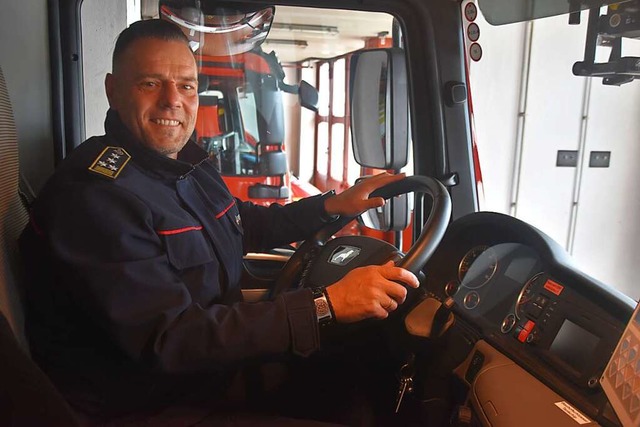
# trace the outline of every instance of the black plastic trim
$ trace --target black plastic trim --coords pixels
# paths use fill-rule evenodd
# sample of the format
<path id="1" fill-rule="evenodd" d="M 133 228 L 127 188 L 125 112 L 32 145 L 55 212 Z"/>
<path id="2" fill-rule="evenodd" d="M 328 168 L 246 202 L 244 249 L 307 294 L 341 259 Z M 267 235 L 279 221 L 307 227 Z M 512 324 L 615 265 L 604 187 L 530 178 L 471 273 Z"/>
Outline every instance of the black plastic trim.
<path id="1" fill-rule="evenodd" d="M 82 0 L 49 0 L 48 4 L 49 14 L 49 30 L 51 65 L 52 101 L 52 120 L 54 144 L 54 164 L 57 165 L 66 155 L 83 141 L 85 133 L 84 102 L 82 79 L 82 63 L 80 29 L 80 11 Z"/>
<path id="2" fill-rule="evenodd" d="M 289 188 L 285 186 L 274 186 L 262 184 L 256 184 L 248 187 L 248 194 L 249 198 L 254 199 L 285 199 L 289 197 Z"/>

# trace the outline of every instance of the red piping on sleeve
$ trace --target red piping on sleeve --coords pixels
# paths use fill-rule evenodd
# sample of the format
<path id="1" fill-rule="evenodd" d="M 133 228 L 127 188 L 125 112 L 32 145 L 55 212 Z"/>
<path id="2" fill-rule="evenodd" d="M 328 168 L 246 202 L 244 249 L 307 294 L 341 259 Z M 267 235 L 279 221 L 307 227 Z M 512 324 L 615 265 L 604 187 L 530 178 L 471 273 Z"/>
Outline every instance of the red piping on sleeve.
<path id="1" fill-rule="evenodd" d="M 222 212 L 218 213 L 215 217 L 217 219 L 221 218 L 235 203 L 235 200 L 231 202 Z"/>
<path id="2" fill-rule="evenodd" d="M 191 227 L 186 227 L 178 229 L 168 230 L 157 230 L 156 232 L 160 235 L 173 235 L 187 232 L 192 231 L 196 231 L 201 230 L 204 228 L 201 226 L 189 226 Z"/>

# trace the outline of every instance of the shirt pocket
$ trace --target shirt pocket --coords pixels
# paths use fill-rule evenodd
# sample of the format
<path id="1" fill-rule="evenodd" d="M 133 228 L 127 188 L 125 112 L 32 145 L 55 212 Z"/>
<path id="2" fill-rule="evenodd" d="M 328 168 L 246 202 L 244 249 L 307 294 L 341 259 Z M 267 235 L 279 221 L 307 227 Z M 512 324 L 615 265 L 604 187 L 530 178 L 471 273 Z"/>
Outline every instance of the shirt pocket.
<path id="1" fill-rule="evenodd" d="M 162 235 L 164 240 L 168 259 L 171 265 L 180 271 L 189 268 L 198 266 L 212 262 L 214 257 L 212 249 L 204 234 L 202 229 L 196 229 L 199 227 L 193 227 L 193 230 L 183 231 Z"/>

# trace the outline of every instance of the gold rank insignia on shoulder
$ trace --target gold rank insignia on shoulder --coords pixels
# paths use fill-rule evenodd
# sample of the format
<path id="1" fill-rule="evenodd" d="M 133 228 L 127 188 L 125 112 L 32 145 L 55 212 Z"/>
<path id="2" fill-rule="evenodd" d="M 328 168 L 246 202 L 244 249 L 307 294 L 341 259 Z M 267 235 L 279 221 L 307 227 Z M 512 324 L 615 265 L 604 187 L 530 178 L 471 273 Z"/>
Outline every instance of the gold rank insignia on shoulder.
<path id="1" fill-rule="evenodd" d="M 107 146 L 88 169 L 91 171 L 115 180 L 120 173 L 131 158 L 131 157 L 122 147 L 115 147 Z"/>

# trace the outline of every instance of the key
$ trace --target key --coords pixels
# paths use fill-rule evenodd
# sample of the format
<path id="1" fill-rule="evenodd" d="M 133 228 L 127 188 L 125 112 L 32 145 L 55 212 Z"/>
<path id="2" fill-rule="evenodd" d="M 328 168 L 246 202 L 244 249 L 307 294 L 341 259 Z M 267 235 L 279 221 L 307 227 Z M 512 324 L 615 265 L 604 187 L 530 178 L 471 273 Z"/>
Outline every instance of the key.
<path id="1" fill-rule="evenodd" d="M 398 413 L 405 394 L 412 392 L 412 385 L 413 381 L 411 377 L 404 377 L 400 379 L 400 384 L 396 401 L 395 413 Z"/>
<path id="2" fill-rule="evenodd" d="M 396 404 L 395 413 L 398 413 L 405 394 L 413 392 L 413 377 L 415 372 L 414 369 L 414 356 L 415 355 L 411 354 L 409 359 L 400 369 L 399 375 L 400 379 L 400 383 L 396 400 Z"/>

